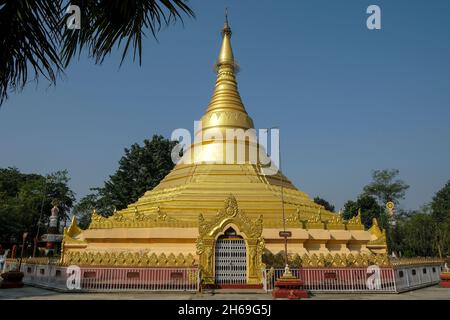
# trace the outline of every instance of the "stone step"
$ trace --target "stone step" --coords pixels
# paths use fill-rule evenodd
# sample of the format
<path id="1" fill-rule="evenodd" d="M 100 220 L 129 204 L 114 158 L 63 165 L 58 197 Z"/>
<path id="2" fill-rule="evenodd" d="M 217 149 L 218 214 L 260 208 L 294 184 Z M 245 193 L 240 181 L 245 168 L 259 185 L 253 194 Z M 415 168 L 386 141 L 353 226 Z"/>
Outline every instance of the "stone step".
<path id="1" fill-rule="evenodd" d="M 252 288 L 229 288 L 225 289 L 205 289 L 202 291 L 206 293 L 223 294 L 264 294 L 268 293 L 266 291 L 262 289 Z"/>

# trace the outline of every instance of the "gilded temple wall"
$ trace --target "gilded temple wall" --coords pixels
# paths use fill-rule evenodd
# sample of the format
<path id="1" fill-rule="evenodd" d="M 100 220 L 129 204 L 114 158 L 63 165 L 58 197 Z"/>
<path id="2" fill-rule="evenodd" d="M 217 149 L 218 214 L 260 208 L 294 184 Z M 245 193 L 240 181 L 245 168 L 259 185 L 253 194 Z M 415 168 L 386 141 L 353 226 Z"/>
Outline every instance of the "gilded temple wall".
<path id="1" fill-rule="evenodd" d="M 237 230 L 247 243 L 249 269 L 255 274 L 249 282 L 258 283 L 257 270 L 263 267 L 261 257 L 266 250 L 274 254 L 284 251 L 284 239 L 279 236 L 280 228 L 263 228 L 264 220 L 262 216 L 257 219 L 250 218 L 238 208 L 237 200 L 230 195 L 226 200 L 223 208 L 212 218 L 206 218 L 200 215 L 197 227 L 161 227 L 165 223 L 171 222 L 157 222 L 158 226 L 151 228 L 105 228 L 110 225 L 103 218 L 97 221 L 94 227 L 84 231 L 79 229 L 74 218 L 70 227 L 65 230 L 62 263 L 67 264 L 89 265 L 174 267 L 179 266 L 201 266 L 212 284 L 213 281 L 214 244 L 218 237 L 230 226 Z M 335 226 L 329 230 L 322 224 L 323 229 L 289 228 L 293 235 L 288 240 L 288 254 L 297 257 L 307 266 L 324 266 L 328 264 L 341 267 L 355 264 L 361 266 L 371 263 L 387 264 L 385 234 L 380 230 L 375 219 L 373 227 L 367 231 L 363 229 L 359 215 L 347 222 L 343 223 L 343 228 Z"/>

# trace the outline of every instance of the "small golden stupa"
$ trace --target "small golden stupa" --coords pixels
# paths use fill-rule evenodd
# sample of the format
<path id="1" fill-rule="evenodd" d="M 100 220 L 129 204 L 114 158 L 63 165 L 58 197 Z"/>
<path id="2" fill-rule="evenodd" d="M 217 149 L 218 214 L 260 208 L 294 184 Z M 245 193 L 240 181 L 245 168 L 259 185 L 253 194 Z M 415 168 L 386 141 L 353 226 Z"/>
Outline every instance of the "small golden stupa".
<path id="1" fill-rule="evenodd" d="M 252 135 L 253 122 L 245 109 L 238 91 L 236 79 L 237 67 L 231 45 L 231 31 L 227 18 L 222 33 L 222 44 L 216 66 L 217 76 L 214 92 L 195 136 L 201 136 L 201 141 L 192 143 L 179 163 L 153 190 L 149 190 L 136 202 L 106 218 L 93 211 L 91 224 L 87 230 L 80 230 L 74 218 L 70 227 L 65 229 L 61 262 L 66 265 L 128 267 L 174 267 L 197 266 L 201 269 L 204 284 L 231 283 L 262 284 L 263 255 L 279 253 L 284 250 L 284 240 L 278 233 L 283 230 L 283 215 L 288 230 L 293 234 L 288 240 L 288 253 L 292 262 L 304 267 L 327 267 L 366 266 L 370 264 L 384 265 L 388 263 L 386 255 L 386 237 L 376 223 L 367 231 L 362 226 L 360 213 L 349 221 L 343 221 L 340 215 L 328 211 L 311 200 L 306 193 L 299 190 L 278 170 L 273 174 L 266 174 L 267 162 L 264 158 L 265 154 Z M 246 136 L 233 137 L 231 145 L 233 150 L 244 146 L 244 162 L 233 155 L 232 161 L 225 161 L 230 144 L 216 138 L 221 135 L 225 137 L 229 129 L 251 132 Z M 259 158 L 251 162 L 251 153 L 256 150 Z"/>

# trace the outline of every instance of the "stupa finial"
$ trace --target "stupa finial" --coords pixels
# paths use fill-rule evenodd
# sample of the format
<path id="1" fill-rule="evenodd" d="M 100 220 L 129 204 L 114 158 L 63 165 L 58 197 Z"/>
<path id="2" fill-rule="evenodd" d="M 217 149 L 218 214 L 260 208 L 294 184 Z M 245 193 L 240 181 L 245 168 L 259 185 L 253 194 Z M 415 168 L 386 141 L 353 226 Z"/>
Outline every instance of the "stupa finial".
<path id="1" fill-rule="evenodd" d="M 228 18 L 228 8 L 225 8 L 225 20 L 224 27 L 222 31 L 222 35 L 227 34 L 231 37 L 231 29 L 229 25 Z"/>
<path id="2" fill-rule="evenodd" d="M 218 58 L 215 65 L 215 70 L 217 73 L 217 78 L 213 94 L 207 109 L 206 113 L 202 119 L 202 130 L 216 129 L 225 130 L 225 128 L 237 128 L 248 129 L 253 128 L 253 123 L 251 119 L 248 115 L 242 102 L 238 90 L 236 78 L 236 74 L 239 68 L 235 61 L 231 44 L 231 30 L 228 17 L 228 10 L 226 10 L 224 26 L 221 33 L 222 42 Z M 233 116 L 228 115 L 232 112 Z"/>
<path id="3" fill-rule="evenodd" d="M 225 17 L 225 21 L 224 26 L 221 33 L 222 33 L 222 44 L 221 48 L 217 62 L 217 68 L 218 68 L 222 65 L 227 65 L 232 66 L 233 70 L 234 69 L 236 65 L 234 59 L 234 57 L 231 45 L 231 36 L 232 34 L 231 29 L 229 25 L 228 18 L 228 12 L 226 8 Z"/>

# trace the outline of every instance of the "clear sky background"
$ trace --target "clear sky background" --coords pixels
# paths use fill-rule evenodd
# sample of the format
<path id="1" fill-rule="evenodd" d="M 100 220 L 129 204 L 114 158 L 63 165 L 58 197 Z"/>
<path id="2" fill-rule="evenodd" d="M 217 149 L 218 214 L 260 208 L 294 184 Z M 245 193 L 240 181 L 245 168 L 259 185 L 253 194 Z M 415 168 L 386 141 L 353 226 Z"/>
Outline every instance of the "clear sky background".
<path id="1" fill-rule="evenodd" d="M 296 186 L 312 196 L 320 195 L 340 208 L 347 200 L 355 198 L 370 180 L 372 169 L 398 168 L 402 177 L 411 187 L 401 205 L 407 209 L 414 209 L 429 201 L 450 177 L 450 0 L 393 0 L 211 1 L 190 0 L 198 18 L 162 30 L 156 43 L 151 37 L 146 40 L 142 67 L 132 63 L 131 58 L 119 69 L 119 54 L 114 54 L 100 67 L 84 56 L 78 61 L 74 61 L 56 87 L 30 85 L 21 94 L 13 94 L 0 110 L 0 167 L 15 166 L 25 172 L 47 173 L 61 169 L 68 169 L 72 179 L 71 186 L 79 197 L 88 193 L 90 187 L 100 186 L 116 169 L 124 148 L 158 133 L 168 137 L 175 128 L 193 129 L 193 121 L 200 118 L 209 102 L 215 79 L 212 66 L 218 55 L 224 8 L 228 6 L 233 36 L 232 40 L 235 56 L 242 69 L 238 77 L 241 97 L 257 128 L 281 126 L 283 170 Z M 372 3 L 382 8 L 382 31 L 369 31 L 366 27 L 366 8 Z"/>

